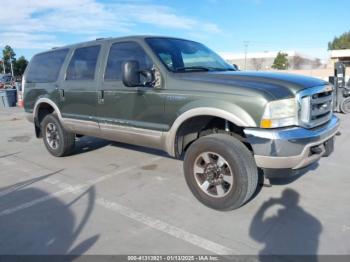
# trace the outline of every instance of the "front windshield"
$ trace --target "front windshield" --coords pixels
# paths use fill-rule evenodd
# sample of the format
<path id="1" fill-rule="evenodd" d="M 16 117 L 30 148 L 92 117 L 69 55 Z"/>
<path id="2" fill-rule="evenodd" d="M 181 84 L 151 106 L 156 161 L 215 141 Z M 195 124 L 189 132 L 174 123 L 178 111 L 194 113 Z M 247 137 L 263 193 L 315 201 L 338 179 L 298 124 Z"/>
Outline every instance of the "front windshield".
<path id="1" fill-rule="evenodd" d="M 168 69 L 173 72 L 207 71 L 235 71 L 234 67 L 227 63 L 218 55 L 202 44 L 196 42 L 185 40 L 180 39 L 164 38 L 147 38 L 146 41 L 154 52 Z"/>

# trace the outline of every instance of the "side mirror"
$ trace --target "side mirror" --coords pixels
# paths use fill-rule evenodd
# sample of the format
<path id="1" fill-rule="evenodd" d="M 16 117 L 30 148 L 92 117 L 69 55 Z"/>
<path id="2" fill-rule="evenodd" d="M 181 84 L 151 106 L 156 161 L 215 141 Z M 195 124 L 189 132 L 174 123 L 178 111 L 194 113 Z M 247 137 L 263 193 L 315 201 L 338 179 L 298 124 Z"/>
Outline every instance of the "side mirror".
<path id="1" fill-rule="evenodd" d="M 140 73 L 142 76 L 142 81 L 141 85 L 146 86 L 153 86 L 154 80 L 154 72 L 151 70 L 141 70 Z"/>
<path id="2" fill-rule="evenodd" d="M 125 62 L 122 67 L 122 80 L 125 86 L 130 87 L 135 87 L 140 85 L 140 77 L 139 62 L 137 61 L 131 60 Z"/>
<path id="3" fill-rule="evenodd" d="M 239 71 L 239 69 L 238 65 L 234 64 L 232 64 L 233 68 L 237 71 Z"/>
<path id="4" fill-rule="evenodd" d="M 134 60 L 130 60 L 125 62 L 122 67 L 122 78 L 124 85 L 128 87 L 145 86 L 153 86 L 154 80 L 154 74 L 152 70 L 140 70 L 139 62 Z M 142 82 L 141 80 L 142 77 Z"/>

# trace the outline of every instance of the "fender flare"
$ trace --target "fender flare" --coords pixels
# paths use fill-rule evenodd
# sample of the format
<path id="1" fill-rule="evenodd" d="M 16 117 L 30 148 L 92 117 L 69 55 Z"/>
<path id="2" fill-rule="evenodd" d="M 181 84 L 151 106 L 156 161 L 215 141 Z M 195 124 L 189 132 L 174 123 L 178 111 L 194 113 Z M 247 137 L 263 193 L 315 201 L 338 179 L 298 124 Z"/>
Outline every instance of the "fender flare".
<path id="1" fill-rule="evenodd" d="M 62 121 L 62 116 L 60 111 L 56 104 L 50 99 L 45 97 L 42 97 L 37 100 L 34 106 L 33 113 L 33 115 L 34 119 L 38 117 L 38 110 L 41 104 L 45 103 L 48 104 L 53 107 L 54 110 L 57 114 L 60 121 Z"/>
<path id="2" fill-rule="evenodd" d="M 246 117 L 247 121 L 243 121 L 241 118 L 236 115 L 225 110 L 211 107 L 196 107 L 198 108 L 191 109 L 186 111 L 176 118 L 175 122 L 174 122 L 169 131 L 164 133 L 165 141 L 165 149 L 168 154 L 174 157 L 175 155 L 175 141 L 177 132 L 179 127 L 187 120 L 193 117 L 206 115 L 223 118 L 240 127 L 255 127 L 256 125 L 255 121 L 251 117 L 247 118 Z"/>

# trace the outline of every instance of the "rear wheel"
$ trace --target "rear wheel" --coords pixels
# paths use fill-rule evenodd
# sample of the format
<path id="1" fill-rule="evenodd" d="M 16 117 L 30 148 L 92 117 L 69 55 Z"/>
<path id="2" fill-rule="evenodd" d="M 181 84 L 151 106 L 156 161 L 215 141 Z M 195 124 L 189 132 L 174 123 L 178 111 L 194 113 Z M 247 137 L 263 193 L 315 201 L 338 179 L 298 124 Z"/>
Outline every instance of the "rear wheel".
<path id="1" fill-rule="evenodd" d="M 340 106 L 341 110 L 344 114 L 346 114 L 350 113 L 350 97 L 345 98 L 343 101 L 342 101 Z"/>
<path id="2" fill-rule="evenodd" d="M 189 148 L 186 153 L 184 161 L 184 170 L 186 181 L 190 189 L 196 198 L 206 206 L 219 210 L 230 210 L 238 208 L 248 201 L 257 188 L 258 176 L 257 168 L 252 153 L 238 140 L 230 136 L 222 134 L 215 134 L 203 137 L 195 141 Z"/>
<path id="3" fill-rule="evenodd" d="M 46 147 L 49 152 L 56 157 L 60 157 L 65 156 L 69 154 L 73 151 L 75 143 L 75 134 L 69 132 L 64 129 L 59 121 L 56 116 L 52 114 L 47 114 L 44 118 L 41 124 L 41 128 L 43 136 L 43 140 Z"/>

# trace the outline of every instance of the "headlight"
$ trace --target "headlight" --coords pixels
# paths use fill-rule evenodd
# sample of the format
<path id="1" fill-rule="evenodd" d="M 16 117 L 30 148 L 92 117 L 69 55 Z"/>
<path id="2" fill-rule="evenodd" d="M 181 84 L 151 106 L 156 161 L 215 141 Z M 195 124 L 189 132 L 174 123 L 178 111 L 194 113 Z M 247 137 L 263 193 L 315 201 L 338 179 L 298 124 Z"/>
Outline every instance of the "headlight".
<path id="1" fill-rule="evenodd" d="M 261 128 L 273 128 L 289 126 L 296 125 L 297 123 L 297 106 L 295 98 L 288 99 L 278 100 L 270 102 L 266 105 L 265 109 L 260 125 Z"/>

